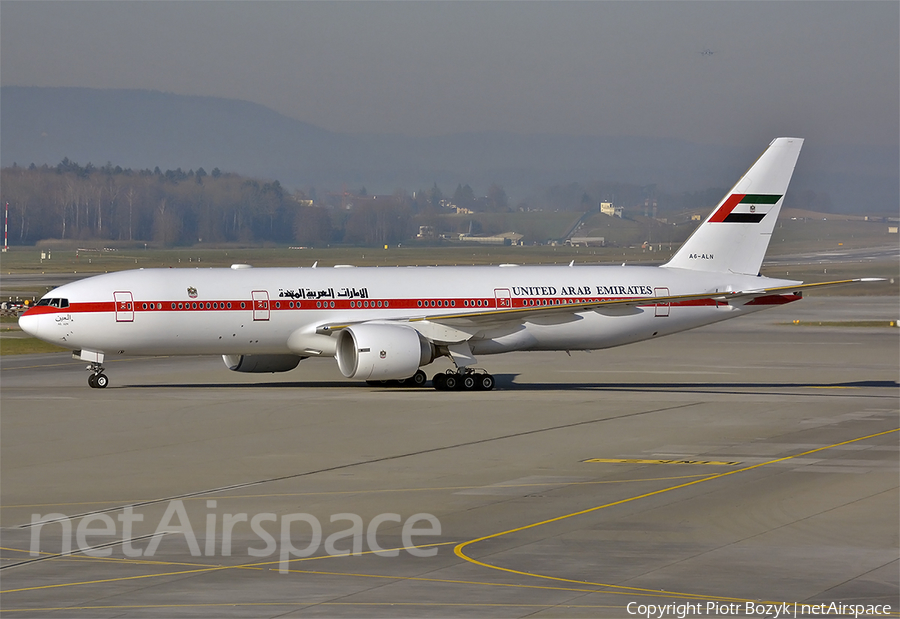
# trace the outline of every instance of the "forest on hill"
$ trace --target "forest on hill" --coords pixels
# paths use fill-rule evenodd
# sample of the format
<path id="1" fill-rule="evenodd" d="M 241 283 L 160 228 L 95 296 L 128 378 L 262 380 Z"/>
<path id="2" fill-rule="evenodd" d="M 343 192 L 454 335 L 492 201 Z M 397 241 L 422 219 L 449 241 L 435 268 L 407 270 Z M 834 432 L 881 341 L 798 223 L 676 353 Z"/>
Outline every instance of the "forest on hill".
<path id="1" fill-rule="evenodd" d="M 380 246 L 413 240 L 422 227 L 430 231 L 431 238 L 454 237 L 460 233 L 491 234 L 514 231 L 524 235 L 527 243 L 559 238 L 580 213 L 597 212 L 599 201 L 612 201 L 625 207 L 626 216 L 664 222 L 689 221 L 692 214 L 709 212 L 725 192 L 724 187 L 674 194 L 658 192 L 656 187 L 621 183 L 555 184 L 513 204 L 501 186 L 493 183 L 485 196 L 477 196 L 469 185 L 458 185 L 452 195 L 444 195 L 435 182 L 430 189 L 409 192 L 399 188 L 389 195 L 369 195 L 364 188 L 317 194 L 315 187 L 290 192 L 278 180 L 261 180 L 215 169 L 135 170 L 109 164 L 99 167 L 75 163 L 66 158 L 56 166 L 12 166 L 0 170 L 0 203 L 8 204 L 8 238 L 11 245 L 32 245 L 45 239 L 142 242 L 168 247 L 228 243 L 257 244 L 266 242 L 304 246 L 345 245 Z M 796 190 L 789 195 L 790 207 L 828 212 L 832 206 L 827 194 Z M 560 220 L 551 224 L 548 215 Z"/>
<path id="2" fill-rule="evenodd" d="M 83 166 L 65 159 L 55 167 L 9 167 L 0 171 L 0 201 L 9 204 L 9 239 L 11 244 L 32 244 L 43 239 L 81 239 L 121 241 L 145 241 L 164 246 L 235 242 L 246 243 L 269 241 L 278 243 L 325 244 L 335 241 L 366 245 L 396 242 L 409 236 L 411 210 L 407 199 L 369 200 L 350 211 L 336 211 L 316 205 L 301 192 L 290 193 L 277 181 L 262 181 L 214 169 L 209 173 L 204 170 L 130 170 L 108 164 L 102 167 Z"/>

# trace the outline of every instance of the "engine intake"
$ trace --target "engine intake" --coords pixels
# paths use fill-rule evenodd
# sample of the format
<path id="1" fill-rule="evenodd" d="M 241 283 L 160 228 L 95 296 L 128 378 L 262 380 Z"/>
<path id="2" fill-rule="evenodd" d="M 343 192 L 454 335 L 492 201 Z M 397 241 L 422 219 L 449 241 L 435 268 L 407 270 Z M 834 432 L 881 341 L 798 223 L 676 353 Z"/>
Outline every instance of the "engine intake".
<path id="1" fill-rule="evenodd" d="M 223 355 L 222 358 L 228 368 L 233 371 L 248 373 L 270 373 L 290 371 L 297 367 L 299 363 L 303 358 L 299 356 L 290 354 L 272 354 L 270 355 Z"/>
<path id="2" fill-rule="evenodd" d="M 435 359 L 434 345 L 426 340 L 413 328 L 396 324 L 366 323 L 345 328 L 337 334 L 336 357 L 341 373 L 348 378 L 371 380 L 384 380 L 405 379 L 411 377 L 421 365 L 426 365 Z"/>

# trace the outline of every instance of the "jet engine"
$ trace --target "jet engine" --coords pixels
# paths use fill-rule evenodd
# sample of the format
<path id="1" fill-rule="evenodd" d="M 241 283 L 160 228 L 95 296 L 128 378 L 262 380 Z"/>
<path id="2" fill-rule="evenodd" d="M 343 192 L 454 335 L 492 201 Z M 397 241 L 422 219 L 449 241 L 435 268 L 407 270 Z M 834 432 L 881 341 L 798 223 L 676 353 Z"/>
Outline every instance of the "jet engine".
<path id="1" fill-rule="evenodd" d="M 290 354 L 269 354 L 267 355 L 223 355 L 222 358 L 228 368 L 232 371 L 250 373 L 269 373 L 290 371 L 297 367 L 299 363 L 303 358 L 299 356 Z"/>
<path id="2" fill-rule="evenodd" d="M 345 328 L 337 334 L 336 357 L 341 373 L 348 378 L 371 380 L 386 380 L 405 379 L 414 375 L 419 367 L 427 364 L 434 360 L 435 352 L 433 344 L 426 340 L 413 328 L 401 325 L 378 323 L 365 323 Z"/>

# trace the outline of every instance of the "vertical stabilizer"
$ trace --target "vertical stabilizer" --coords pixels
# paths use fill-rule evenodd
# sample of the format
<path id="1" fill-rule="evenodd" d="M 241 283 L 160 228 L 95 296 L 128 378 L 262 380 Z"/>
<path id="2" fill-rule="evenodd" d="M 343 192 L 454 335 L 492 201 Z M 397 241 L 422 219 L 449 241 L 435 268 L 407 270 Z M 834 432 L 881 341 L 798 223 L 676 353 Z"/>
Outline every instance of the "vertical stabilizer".
<path id="1" fill-rule="evenodd" d="M 728 272 L 755 275 L 759 272 L 803 142 L 800 138 L 781 137 L 774 140 L 767 149 L 707 218 L 687 240 L 665 266 L 701 271 Z"/>

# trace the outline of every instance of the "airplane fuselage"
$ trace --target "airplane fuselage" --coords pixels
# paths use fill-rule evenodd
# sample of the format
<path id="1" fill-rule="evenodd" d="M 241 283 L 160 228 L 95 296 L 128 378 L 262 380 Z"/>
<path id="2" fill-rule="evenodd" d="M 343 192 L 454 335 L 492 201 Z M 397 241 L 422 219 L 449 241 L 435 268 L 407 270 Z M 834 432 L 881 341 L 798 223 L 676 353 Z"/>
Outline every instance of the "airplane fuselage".
<path id="1" fill-rule="evenodd" d="M 386 320 L 426 319 L 430 316 L 462 315 L 506 308 L 535 308 L 601 300 L 719 292 L 786 285 L 792 282 L 731 274 L 693 272 L 660 266 L 555 266 L 339 268 L 144 269 L 105 274 L 59 287 L 46 297 L 65 302 L 35 307 L 23 319 L 23 326 L 33 335 L 67 348 L 101 351 L 108 355 L 291 354 L 302 356 L 334 356 L 335 337 L 318 329 L 321 325 Z M 473 354 L 488 354 L 522 350 L 579 350 L 608 348 L 674 333 L 796 300 L 798 295 L 772 295 L 740 304 L 702 299 L 619 308 L 613 307 L 532 316 L 522 324 L 482 323 L 469 340 Z"/>

